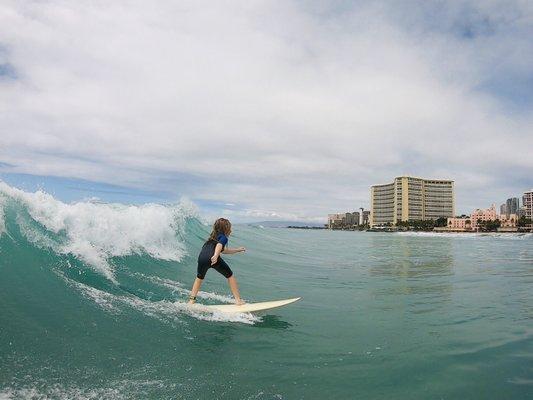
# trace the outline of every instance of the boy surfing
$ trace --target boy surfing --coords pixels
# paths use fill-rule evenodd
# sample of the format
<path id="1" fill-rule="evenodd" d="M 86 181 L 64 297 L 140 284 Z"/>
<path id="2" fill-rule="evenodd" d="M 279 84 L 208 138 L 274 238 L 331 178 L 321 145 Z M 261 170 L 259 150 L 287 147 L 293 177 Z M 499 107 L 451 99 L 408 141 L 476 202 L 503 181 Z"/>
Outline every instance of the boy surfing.
<path id="1" fill-rule="evenodd" d="M 208 239 L 204 244 L 198 257 L 198 261 L 197 276 L 194 282 L 189 299 L 189 304 L 195 303 L 197 294 L 202 284 L 206 274 L 209 268 L 213 268 L 228 279 L 228 283 L 235 299 L 235 303 L 240 306 L 245 302 L 241 299 L 237 283 L 232 271 L 226 262 L 220 256 L 220 254 L 233 254 L 246 251 L 244 247 L 234 248 L 227 248 L 228 238 L 231 234 L 231 225 L 230 221 L 224 218 L 220 218 L 215 221 L 211 234 Z"/>

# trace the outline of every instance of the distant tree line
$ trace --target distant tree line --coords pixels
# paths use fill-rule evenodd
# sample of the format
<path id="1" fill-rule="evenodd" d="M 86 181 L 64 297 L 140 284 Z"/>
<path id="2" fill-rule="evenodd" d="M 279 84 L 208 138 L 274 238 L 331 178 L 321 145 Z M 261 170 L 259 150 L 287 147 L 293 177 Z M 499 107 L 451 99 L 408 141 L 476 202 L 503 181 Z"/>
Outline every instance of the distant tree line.
<path id="1" fill-rule="evenodd" d="M 395 227 L 418 231 L 430 231 L 437 227 L 447 227 L 447 218 L 441 217 L 435 220 L 419 220 L 397 221 Z M 497 219 L 490 221 L 483 221 L 478 218 L 477 223 L 478 230 L 486 232 L 496 231 L 501 225 L 501 221 Z M 518 227 L 526 227 L 532 225 L 532 220 L 523 216 L 518 219 L 517 224 Z M 391 224 L 385 224 L 385 226 L 394 226 Z M 466 215 L 461 217 L 467 217 Z"/>
<path id="2" fill-rule="evenodd" d="M 530 226 L 532 223 L 532 219 L 528 218 L 524 217 L 526 216 L 522 216 L 518 219 L 517 224 L 517 226 L 520 227 Z"/>
<path id="3" fill-rule="evenodd" d="M 353 225 L 337 223 L 337 224 L 332 225 L 331 228 L 333 230 L 350 230 L 354 231 L 356 230 L 361 231 L 366 230 L 370 228 L 369 224 Z"/>
<path id="4" fill-rule="evenodd" d="M 326 229 L 326 226 L 298 226 L 290 225 L 286 227 L 292 229 L 306 229 L 317 230 Z"/>
<path id="5" fill-rule="evenodd" d="M 406 228 L 411 230 L 420 231 L 430 231 L 434 229 L 432 228 L 439 227 L 447 227 L 447 218 L 441 217 L 435 220 L 428 219 L 430 220 L 415 220 L 401 221 L 397 221 L 396 226 L 400 228 Z"/>
<path id="6" fill-rule="evenodd" d="M 483 221 L 479 219 L 477 221 L 477 225 L 480 231 L 490 232 L 495 231 L 501 226 L 501 221 L 498 219 L 490 221 Z M 525 216 L 521 216 L 517 221 L 517 227 L 526 227 L 531 225 L 532 221 L 530 218 L 526 218 Z"/>
<path id="7" fill-rule="evenodd" d="M 481 219 L 477 219 L 477 226 L 479 231 L 488 232 L 497 231 L 497 230 L 501 225 L 501 223 L 499 219 L 494 220 L 482 221 Z"/>

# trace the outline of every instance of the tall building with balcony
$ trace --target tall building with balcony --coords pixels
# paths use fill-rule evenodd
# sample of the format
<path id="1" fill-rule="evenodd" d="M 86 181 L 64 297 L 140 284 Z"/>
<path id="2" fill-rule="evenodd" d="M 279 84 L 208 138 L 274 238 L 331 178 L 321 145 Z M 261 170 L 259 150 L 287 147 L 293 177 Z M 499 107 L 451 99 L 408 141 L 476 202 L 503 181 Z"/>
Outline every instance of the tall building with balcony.
<path id="1" fill-rule="evenodd" d="M 523 198 L 522 196 L 524 211 L 525 211 L 524 215 L 526 218 L 533 219 L 533 188 L 529 191 L 524 193 Z"/>
<path id="2" fill-rule="evenodd" d="M 370 215 L 370 211 L 366 210 L 364 210 L 363 210 L 361 215 L 360 213 L 360 225 L 367 225 L 369 222 Z"/>
<path id="3" fill-rule="evenodd" d="M 390 224 L 395 225 L 398 221 L 421 220 L 435 220 L 441 217 L 449 218 L 455 216 L 455 204 L 454 181 L 450 180 L 430 179 L 417 178 L 408 176 L 396 177 L 393 183 L 371 186 L 371 201 L 370 226 Z"/>
<path id="4" fill-rule="evenodd" d="M 396 219 L 396 207 L 397 197 L 396 182 L 380 185 L 375 185 L 371 187 L 371 201 L 370 224 L 371 226 L 378 225 L 382 225 L 395 223 Z M 400 199 L 400 206 L 401 204 L 401 197 Z"/>

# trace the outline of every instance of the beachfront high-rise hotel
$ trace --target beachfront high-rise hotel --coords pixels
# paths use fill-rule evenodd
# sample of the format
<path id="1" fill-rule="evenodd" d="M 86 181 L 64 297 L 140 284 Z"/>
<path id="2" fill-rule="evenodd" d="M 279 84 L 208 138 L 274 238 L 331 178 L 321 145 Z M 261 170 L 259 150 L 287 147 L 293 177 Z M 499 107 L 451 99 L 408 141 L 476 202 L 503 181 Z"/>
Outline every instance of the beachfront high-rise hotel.
<path id="1" fill-rule="evenodd" d="M 455 209 L 454 180 L 425 179 L 407 176 L 396 177 L 392 183 L 371 186 L 371 201 L 370 226 L 390 224 L 395 225 L 398 221 L 421 220 L 435 220 L 441 217 L 454 217 Z"/>

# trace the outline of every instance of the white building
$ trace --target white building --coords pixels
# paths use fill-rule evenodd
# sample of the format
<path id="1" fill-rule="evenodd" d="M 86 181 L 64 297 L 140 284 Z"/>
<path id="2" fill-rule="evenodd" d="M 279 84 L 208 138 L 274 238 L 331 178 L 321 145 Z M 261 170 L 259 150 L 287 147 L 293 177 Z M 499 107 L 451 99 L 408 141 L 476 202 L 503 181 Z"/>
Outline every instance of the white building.
<path id="1" fill-rule="evenodd" d="M 533 220 L 533 188 L 529 191 L 524 193 L 523 198 L 523 204 L 525 211 L 525 217 Z"/>

